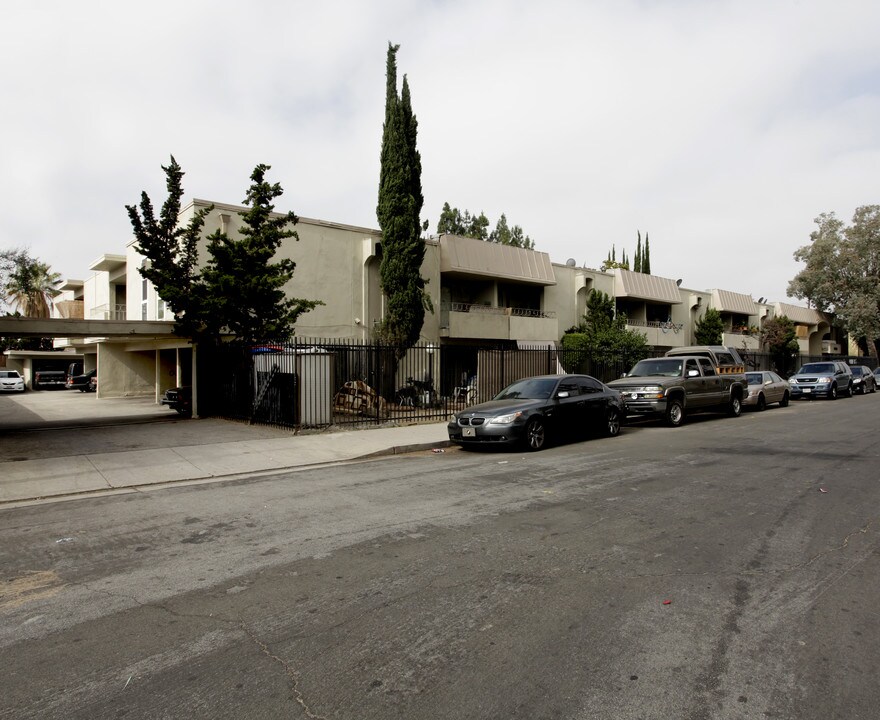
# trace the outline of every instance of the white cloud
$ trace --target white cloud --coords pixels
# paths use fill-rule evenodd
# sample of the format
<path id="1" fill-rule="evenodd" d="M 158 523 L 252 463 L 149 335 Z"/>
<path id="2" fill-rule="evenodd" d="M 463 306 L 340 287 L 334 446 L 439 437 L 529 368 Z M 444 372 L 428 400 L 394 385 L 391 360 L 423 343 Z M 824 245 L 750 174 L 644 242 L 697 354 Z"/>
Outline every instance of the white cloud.
<path id="1" fill-rule="evenodd" d="M 0 176 L 2 247 L 25 245 L 67 277 L 84 277 L 89 263 L 103 252 L 120 252 L 131 233 L 124 207 L 146 190 L 158 205 L 165 195 L 161 166 L 172 152 L 186 171 L 186 196 L 240 203 L 254 165 L 267 162 L 286 192 L 278 208 L 310 217 L 374 227 L 387 41 L 400 42 L 399 73 L 408 75 L 420 130 L 426 217 L 434 225 L 444 202 L 519 224 L 553 260 L 599 265 L 612 243 L 632 254 L 637 230 L 650 233 L 653 270 L 695 288 L 719 287 L 780 299 L 797 268 L 791 253 L 807 242 L 815 215 L 829 210 L 848 220 L 857 205 L 880 202 L 872 193 L 880 146 L 879 51 L 874 35 L 880 9 L 868 0 L 763 2 L 630 1 L 626 2 L 323 2 L 154 2 L 141 8 L 104 0 L 78 5 L 52 0 L 5 9 L 8 40 L 0 47 L 3 151 Z"/>

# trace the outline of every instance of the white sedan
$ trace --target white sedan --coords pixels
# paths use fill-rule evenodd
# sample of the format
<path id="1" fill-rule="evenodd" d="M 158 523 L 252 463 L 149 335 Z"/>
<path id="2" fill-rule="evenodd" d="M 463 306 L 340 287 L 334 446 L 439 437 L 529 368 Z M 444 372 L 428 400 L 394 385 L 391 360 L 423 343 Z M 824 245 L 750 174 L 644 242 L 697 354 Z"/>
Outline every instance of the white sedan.
<path id="1" fill-rule="evenodd" d="M 0 371 L 0 391 L 13 392 L 24 392 L 25 386 L 23 377 L 15 370 L 10 370 L 4 369 Z"/>

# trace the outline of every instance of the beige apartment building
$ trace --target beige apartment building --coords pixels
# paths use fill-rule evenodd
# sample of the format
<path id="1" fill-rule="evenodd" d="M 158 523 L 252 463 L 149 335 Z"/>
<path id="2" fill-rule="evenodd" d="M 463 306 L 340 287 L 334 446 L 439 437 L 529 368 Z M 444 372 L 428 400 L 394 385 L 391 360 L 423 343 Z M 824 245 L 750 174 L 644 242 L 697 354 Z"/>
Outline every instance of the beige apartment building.
<path id="1" fill-rule="evenodd" d="M 558 342 L 565 331 L 583 318 L 588 294 L 595 289 L 612 296 L 631 324 L 657 351 L 694 344 L 694 328 L 708 307 L 718 309 L 725 323 L 724 344 L 759 352 L 758 332 L 767 318 L 784 314 L 796 322 L 798 342 L 804 355 L 841 352 L 829 317 L 812 309 L 781 303 L 770 303 L 730 289 L 695 290 L 684 287 L 681 280 L 615 269 L 606 271 L 576 266 L 575 261 L 553 262 L 547 253 L 450 235 L 428 237 L 422 271 L 435 312 L 426 314 L 420 340 L 437 345 L 543 346 Z M 370 340 L 385 308 L 378 278 L 382 247 L 380 231 L 301 217 L 295 228 L 300 240 L 287 240 L 276 256 L 293 260 L 297 266 L 289 291 L 293 296 L 321 300 L 325 304 L 301 316 L 295 330 L 299 338 Z M 167 388 L 192 381 L 193 347 L 185 340 L 168 335 L 145 338 L 68 338 L 55 344 L 83 355 L 85 368 L 99 367 L 99 396 L 160 396 Z M 68 280 L 55 304 L 55 316 L 147 321 L 172 321 L 164 302 L 138 271 L 145 261 L 131 241 L 123 254 L 107 254 L 91 263 L 86 281 Z M 241 206 L 194 199 L 182 210 L 180 221 L 185 224 L 199 210 L 211 208 L 204 225 L 200 256 L 206 257 L 207 237 L 218 229 L 235 238 L 239 234 Z"/>

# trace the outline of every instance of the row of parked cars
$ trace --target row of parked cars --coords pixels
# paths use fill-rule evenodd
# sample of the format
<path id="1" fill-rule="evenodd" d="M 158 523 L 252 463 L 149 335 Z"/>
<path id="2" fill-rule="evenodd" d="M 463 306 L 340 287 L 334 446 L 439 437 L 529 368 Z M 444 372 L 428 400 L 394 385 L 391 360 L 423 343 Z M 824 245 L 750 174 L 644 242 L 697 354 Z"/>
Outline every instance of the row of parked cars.
<path id="1" fill-rule="evenodd" d="M 453 443 L 466 447 L 494 444 L 521 445 L 530 450 L 540 450 L 552 439 L 570 439 L 590 433 L 616 437 L 627 416 L 662 416 L 670 426 L 680 426 L 686 413 L 706 409 L 725 410 L 732 415 L 739 415 L 744 406 L 761 412 L 773 403 L 786 407 L 794 399 L 835 398 L 876 392 L 880 377 L 880 369 L 834 361 L 807 363 L 787 380 L 774 371 L 743 371 L 742 366 L 718 364 L 725 348 L 706 348 L 704 356 L 699 348 L 690 348 L 691 353 L 642 361 L 620 379 L 607 384 L 587 375 L 549 375 L 524 378 L 508 386 L 492 399 L 455 413 L 448 422 L 448 436 Z M 734 364 L 742 361 L 733 352 Z"/>
<path id="2" fill-rule="evenodd" d="M 60 388 L 76 389 L 82 392 L 94 392 L 97 388 L 97 370 L 92 370 L 83 374 L 81 366 L 74 369 L 73 365 L 69 371 L 35 371 L 32 382 L 34 389 Z M 26 387 L 24 378 L 18 371 L 4 368 L 0 370 L 0 391 L 7 392 L 24 392 Z"/>

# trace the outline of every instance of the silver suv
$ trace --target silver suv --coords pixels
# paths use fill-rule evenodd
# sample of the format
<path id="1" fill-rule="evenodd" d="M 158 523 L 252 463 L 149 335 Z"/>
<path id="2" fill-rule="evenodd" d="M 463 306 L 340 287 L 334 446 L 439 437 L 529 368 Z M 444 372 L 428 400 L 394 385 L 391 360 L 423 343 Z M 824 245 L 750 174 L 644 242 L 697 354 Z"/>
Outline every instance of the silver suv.
<path id="1" fill-rule="evenodd" d="M 850 368 L 846 363 L 838 361 L 824 361 L 804 364 L 797 373 L 789 378 L 792 399 L 819 397 L 824 397 L 832 400 L 841 395 L 852 397 L 853 393 L 853 378 Z"/>

